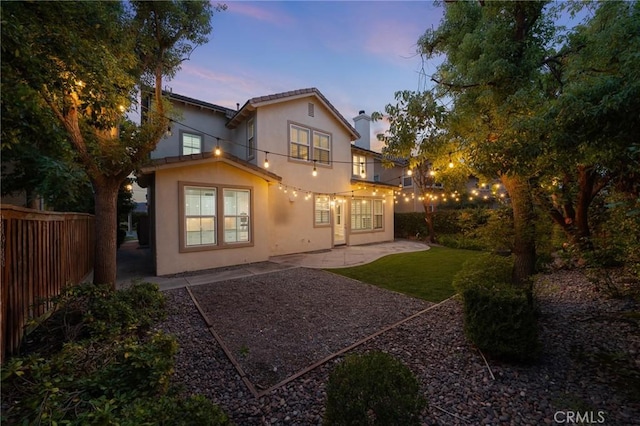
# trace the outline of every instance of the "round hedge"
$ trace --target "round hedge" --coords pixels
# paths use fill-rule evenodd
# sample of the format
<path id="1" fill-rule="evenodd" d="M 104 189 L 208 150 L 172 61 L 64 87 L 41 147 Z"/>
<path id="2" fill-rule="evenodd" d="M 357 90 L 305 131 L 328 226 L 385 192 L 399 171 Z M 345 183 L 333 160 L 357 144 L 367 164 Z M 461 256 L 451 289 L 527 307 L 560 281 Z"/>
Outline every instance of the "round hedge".
<path id="1" fill-rule="evenodd" d="M 350 355 L 331 372 L 327 386 L 327 399 L 324 425 L 420 425 L 420 412 L 426 405 L 425 399 L 421 396 L 418 382 L 410 369 L 390 355 L 382 352 L 371 352 L 361 355 Z"/>

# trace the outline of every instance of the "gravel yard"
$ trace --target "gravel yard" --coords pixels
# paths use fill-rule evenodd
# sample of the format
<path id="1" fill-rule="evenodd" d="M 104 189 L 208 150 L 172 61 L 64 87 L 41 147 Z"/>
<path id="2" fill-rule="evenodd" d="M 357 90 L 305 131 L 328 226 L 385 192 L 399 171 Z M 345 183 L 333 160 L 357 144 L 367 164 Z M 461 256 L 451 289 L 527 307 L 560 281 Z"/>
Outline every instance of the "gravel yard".
<path id="1" fill-rule="evenodd" d="M 637 303 L 628 299 L 606 299 L 577 271 L 564 271 L 540 277 L 536 286 L 541 308 L 540 326 L 544 352 L 539 362 L 531 366 L 513 366 L 489 360 L 489 369 L 479 352 L 466 342 L 462 328 L 462 309 L 459 301 L 450 299 L 403 323 L 378 335 L 350 351 L 382 350 L 391 353 L 411 368 L 418 378 L 429 403 L 422 420 L 425 425 L 507 424 L 532 425 L 566 423 L 568 412 L 586 413 L 594 423 L 613 425 L 640 425 L 640 368 L 638 319 L 628 312 L 638 311 Z M 192 292 L 216 332 L 259 391 L 378 330 L 424 309 L 428 303 L 390 292 L 325 272 L 300 268 L 244 279 L 192 287 Z M 341 358 L 337 357 L 283 385 L 254 396 L 212 335 L 186 289 L 166 291 L 170 313 L 161 328 L 176 335 L 180 345 L 174 380 L 183 385 L 186 393 L 202 393 L 222 407 L 237 425 L 289 424 L 308 425 L 321 424 L 325 397 L 325 385 L 329 372 Z"/>

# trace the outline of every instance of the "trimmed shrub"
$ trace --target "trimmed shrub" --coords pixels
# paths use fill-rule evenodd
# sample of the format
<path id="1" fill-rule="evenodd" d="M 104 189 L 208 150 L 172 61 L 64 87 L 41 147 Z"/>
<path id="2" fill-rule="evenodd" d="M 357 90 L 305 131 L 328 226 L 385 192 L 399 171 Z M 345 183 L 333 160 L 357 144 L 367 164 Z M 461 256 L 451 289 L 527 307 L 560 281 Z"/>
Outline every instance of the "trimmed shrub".
<path id="1" fill-rule="evenodd" d="M 454 279 L 453 286 L 462 295 L 464 308 L 464 330 L 469 340 L 485 353 L 494 358 L 507 361 L 526 362 L 534 361 L 538 356 L 540 347 L 538 339 L 537 312 L 530 289 L 513 288 L 510 283 L 512 262 L 510 258 L 493 255 L 486 255 L 465 264 L 462 270 Z"/>
<path id="2" fill-rule="evenodd" d="M 388 354 L 380 352 L 371 352 L 361 355 L 350 355 L 331 372 L 327 386 L 327 399 L 324 425 L 420 425 L 420 412 L 427 404 L 421 395 L 418 382 L 409 368 Z"/>

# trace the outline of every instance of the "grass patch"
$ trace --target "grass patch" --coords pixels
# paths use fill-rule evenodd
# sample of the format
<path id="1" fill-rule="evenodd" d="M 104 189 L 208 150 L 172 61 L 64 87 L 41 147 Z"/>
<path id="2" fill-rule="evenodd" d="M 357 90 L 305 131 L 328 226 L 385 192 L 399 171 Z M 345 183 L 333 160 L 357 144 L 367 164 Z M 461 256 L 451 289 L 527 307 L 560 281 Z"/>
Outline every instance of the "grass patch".
<path id="1" fill-rule="evenodd" d="M 463 263 L 468 260 L 480 256 L 482 252 L 441 247 L 432 247 L 426 251 L 396 254 L 387 256 L 365 265 L 347 268 L 331 269 L 329 271 L 390 290 L 432 302 L 439 302 L 453 295 L 455 291 L 452 286 L 453 277 L 461 268 Z"/>

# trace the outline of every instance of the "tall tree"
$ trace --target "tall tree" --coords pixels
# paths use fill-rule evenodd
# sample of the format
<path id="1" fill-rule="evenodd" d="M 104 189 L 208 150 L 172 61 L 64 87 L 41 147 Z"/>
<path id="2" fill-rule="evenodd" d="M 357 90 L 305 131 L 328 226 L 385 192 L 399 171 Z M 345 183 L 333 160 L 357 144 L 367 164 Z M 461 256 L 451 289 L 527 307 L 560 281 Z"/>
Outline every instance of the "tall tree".
<path id="1" fill-rule="evenodd" d="M 206 36 L 211 30 L 210 20 L 214 10 L 208 1 L 192 2 L 171 1 L 167 2 L 62 2 L 58 3 L 36 2 L 9 2 L 2 5 L 2 41 L 3 71 L 7 71 L 12 79 L 37 95 L 44 114 L 52 114 L 64 131 L 77 160 L 92 183 L 95 201 L 97 241 L 95 251 L 94 282 L 115 284 L 116 276 L 117 197 L 120 186 L 130 173 L 146 160 L 167 127 L 168 119 L 160 96 L 163 77 L 175 75 L 183 59 L 198 45 L 206 41 Z M 147 120 L 139 126 L 128 119 L 126 113 L 136 102 L 140 91 L 151 75 L 157 87 L 155 109 L 146 113 Z"/>
<path id="2" fill-rule="evenodd" d="M 433 243 L 437 242 L 434 226 L 435 214 L 431 197 L 435 195 L 435 183 L 445 184 L 449 192 L 459 188 L 470 174 L 468 168 L 461 162 L 457 168 L 448 168 L 455 148 L 455 142 L 450 139 L 446 130 L 446 109 L 430 91 L 417 92 L 409 91 L 395 92 L 396 104 L 386 104 L 384 113 L 375 112 L 371 115 L 374 120 L 387 119 L 390 128 L 384 133 L 377 135 L 378 140 L 384 143 L 382 154 L 389 164 L 393 164 L 393 160 L 402 159 L 407 161 L 407 167 L 413 171 L 413 181 L 418 188 L 423 198 L 423 208 L 428 231 L 428 241 Z"/>
<path id="3" fill-rule="evenodd" d="M 538 87 L 542 61 L 554 34 L 552 22 L 544 10 L 546 2 L 460 2 L 446 3 L 444 17 L 437 29 L 426 31 L 419 41 L 419 51 L 428 59 L 441 54 L 446 56 L 433 78 L 440 96 L 449 96 L 453 102 L 449 120 L 448 130 L 461 144 L 459 149 L 464 152 L 468 163 L 485 175 L 499 176 L 509 194 L 513 208 L 515 239 L 513 249 L 515 262 L 511 281 L 516 285 L 526 285 L 535 268 L 536 253 L 535 248 L 534 207 L 531 189 L 531 163 L 539 153 L 533 128 L 522 124 L 544 99 Z"/>
<path id="4" fill-rule="evenodd" d="M 610 192 L 616 190 L 637 197 L 640 192 L 640 161 L 637 136 L 640 132 L 640 60 L 637 55 L 640 50 L 640 4 L 636 2 L 600 2 L 594 5 L 588 19 L 570 32 L 564 45 L 557 54 L 545 58 L 545 65 L 549 70 L 544 83 L 548 101 L 540 112 L 537 126 L 540 130 L 540 142 L 548 154 L 539 158 L 538 168 L 544 171 L 537 193 L 538 199 L 549 211 L 553 220 L 564 230 L 572 241 L 584 249 L 591 248 L 590 207 L 605 188 Z"/>

